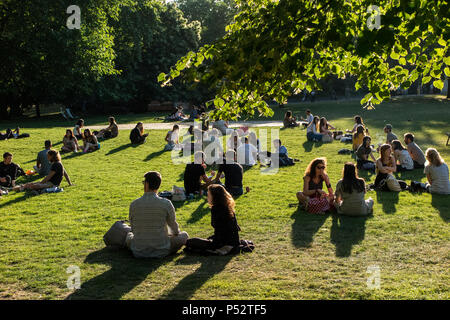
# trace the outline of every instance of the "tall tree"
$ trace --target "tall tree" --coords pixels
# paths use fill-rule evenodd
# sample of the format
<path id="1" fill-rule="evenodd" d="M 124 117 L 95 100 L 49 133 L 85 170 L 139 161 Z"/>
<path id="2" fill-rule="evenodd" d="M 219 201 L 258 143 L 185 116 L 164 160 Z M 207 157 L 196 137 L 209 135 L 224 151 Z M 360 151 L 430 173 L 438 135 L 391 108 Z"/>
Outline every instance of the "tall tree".
<path id="1" fill-rule="evenodd" d="M 211 44 L 225 35 L 225 29 L 232 21 L 234 16 L 237 12 L 237 8 L 234 0 L 177 0 L 176 3 L 179 8 L 183 11 L 185 17 L 190 21 L 199 21 L 202 29 L 201 34 L 201 45 Z"/>
<path id="2" fill-rule="evenodd" d="M 206 45 L 195 53 L 191 52 L 177 62 L 168 74 L 160 74 L 158 80 L 165 86 L 181 74 L 186 79 L 208 83 L 218 90 L 214 103 L 216 107 L 215 113 L 222 118 L 235 118 L 243 114 L 259 114 L 270 115 L 274 113 L 263 100 L 274 99 L 281 103 L 290 95 L 304 89 L 311 90 L 319 87 L 318 80 L 333 74 L 343 79 L 351 74 L 357 78 L 356 89 L 366 86 L 369 92 L 360 102 L 368 108 L 390 98 L 390 91 L 401 86 L 406 89 L 421 76 L 423 83 L 433 82 L 434 87 L 443 88 L 443 74 L 450 75 L 449 39 L 450 29 L 449 0 L 391 0 L 377 1 L 378 7 L 374 7 L 372 0 L 301 0 L 297 1 L 281 0 L 236 0 L 239 12 L 233 24 L 227 27 L 227 34 L 213 45 Z"/>

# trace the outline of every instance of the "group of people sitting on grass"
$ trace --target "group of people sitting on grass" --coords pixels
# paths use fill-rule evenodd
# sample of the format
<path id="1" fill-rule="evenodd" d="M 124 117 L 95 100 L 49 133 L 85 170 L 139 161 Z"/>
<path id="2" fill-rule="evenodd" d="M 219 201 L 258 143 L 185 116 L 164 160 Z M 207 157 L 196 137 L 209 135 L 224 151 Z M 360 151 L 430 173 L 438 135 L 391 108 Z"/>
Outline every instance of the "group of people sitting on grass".
<path id="1" fill-rule="evenodd" d="M 44 190 L 59 187 L 64 177 L 67 181 L 69 185 L 72 185 L 70 178 L 65 169 L 61 161 L 61 157 L 58 151 L 51 149 L 52 145 L 51 140 L 45 140 L 45 149 L 39 152 L 36 161 L 36 165 L 34 168 L 38 174 L 44 177 L 40 182 L 28 183 L 21 185 L 16 184 L 16 179 L 26 174 L 20 166 L 12 162 L 13 156 L 11 153 L 7 152 L 3 154 L 3 162 L 0 162 L 0 196 L 7 194 L 11 191 L 18 191 L 31 190 L 35 193 L 38 193 Z"/>
<path id="2" fill-rule="evenodd" d="M 61 153 L 70 152 L 76 152 L 81 151 L 85 153 L 95 151 L 100 149 L 100 145 L 99 140 L 114 138 L 118 136 L 119 131 L 118 126 L 114 117 L 109 117 L 108 122 L 109 122 L 109 126 L 99 131 L 92 131 L 88 128 L 84 128 L 84 119 L 79 119 L 76 124 L 73 130 L 67 129 L 62 141 L 63 145 L 61 148 Z M 83 146 L 80 146 L 79 142 L 81 139 L 83 142 Z"/>
<path id="3" fill-rule="evenodd" d="M 171 201 L 158 196 L 158 190 L 161 184 L 162 178 L 159 172 L 151 171 L 144 174 L 144 195 L 131 203 L 129 209 L 129 219 L 131 231 L 127 233 L 125 240 L 126 245 L 132 252 L 135 257 L 142 258 L 160 258 L 176 252 L 184 246 L 189 251 L 223 255 L 239 248 L 240 243 L 239 234 L 240 228 L 236 219 L 234 199 L 222 185 L 214 184 L 209 185 L 207 189 L 207 200 L 211 210 L 211 225 L 214 230 L 214 234 L 206 239 L 198 238 L 190 238 L 187 232 L 181 231 L 176 219 L 175 209 Z"/>

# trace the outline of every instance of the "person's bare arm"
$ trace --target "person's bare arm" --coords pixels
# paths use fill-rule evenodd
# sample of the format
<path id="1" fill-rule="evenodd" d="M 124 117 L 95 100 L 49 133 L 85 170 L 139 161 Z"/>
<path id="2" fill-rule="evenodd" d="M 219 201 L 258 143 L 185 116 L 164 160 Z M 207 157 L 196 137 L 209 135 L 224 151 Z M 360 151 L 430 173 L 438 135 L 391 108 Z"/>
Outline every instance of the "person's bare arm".
<path id="1" fill-rule="evenodd" d="M 333 190 L 331 185 L 330 180 L 327 174 L 325 174 L 324 173 L 323 178 L 326 184 L 327 188 L 328 191 L 330 195 L 333 195 Z"/>
<path id="2" fill-rule="evenodd" d="M 57 172 L 53 171 L 49 171 L 51 172 L 41 181 L 41 183 L 45 183 L 49 181 L 55 174 Z"/>
<path id="3" fill-rule="evenodd" d="M 169 135 L 170 135 L 168 132 L 165 138 L 165 141 L 168 142 L 169 142 Z"/>
<path id="4" fill-rule="evenodd" d="M 71 185 L 72 187 L 72 184 L 69 176 L 66 171 L 65 169 L 64 172 L 64 176 L 70 187 Z"/>
<path id="5" fill-rule="evenodd" d="M 370 152 L 370 155 L 374 162 L 376 162 L 376 158 L 374 156 L 372 152 Z"/>
<path id="6" fill-rule="evenodd" d="M 211 182 L 211 178 L 210 180 L 206 174 L 205 173 L 202 177 L 201 175 L 201 180 L 205 182 L 205 183 L 209 183 Z"/>
<path id="7" fill-rule="evenodd" d="M 427 180 L 430 185 L 432 185 L 431 175 L 428 173 L 425 175 L 427 176 Z"/>
<path id="8" fill-rule="evenodd" d="M 315 194 L 317 190 L 316 189 L 310 190 L 309 187 L 310 178 L 311 177 L 308 176 L 304 177 L 304 183 L 303 190 L 303 194 L 307 196 L 311 196 Z"/>

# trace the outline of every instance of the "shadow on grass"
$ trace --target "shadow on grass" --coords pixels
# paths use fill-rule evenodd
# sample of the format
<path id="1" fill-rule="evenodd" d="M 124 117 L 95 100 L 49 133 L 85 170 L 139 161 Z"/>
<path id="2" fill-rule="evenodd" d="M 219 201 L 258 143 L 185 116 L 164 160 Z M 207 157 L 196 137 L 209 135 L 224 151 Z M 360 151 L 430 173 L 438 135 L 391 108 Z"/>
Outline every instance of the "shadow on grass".
<path id="1" fill-rule="evenodd" d="M 336 215 L 332 217 L 332 224 L 330 234 L 330 242 L 336 246 L 336 251 L 335 253 L 337 257 L 350 257 L 353 245 L 357 244 L 364 240 L 365 234 L 365 227 L 366 220 L 370 217 L 360 217 L 338 216 Z"/>
<path id="2" fill-rule="evenodd" d="M 299 208 L 292 214 L 291 218 L 295 219 L 292 225 L 291 239 L 295 247 L 300 247 L 305 248 L 310 247 L 314 236 L 325 222 L 329 215 L 330 214 L 321 215 L 311 214 L 301 210 Z"/>
<path id="3" fill-rule="evenodd" d="M 160 299 L 167 299 L 186 300 L 191 298 L 199 288 L 200 288 L 210 279 L 215 275 L 223 271 L 226 266 L 231 260 L 233 257 L 232 255 L 220 256 L 200 256 L 192 254 L 189 254 L 178 260 L 176 264 L 190 265 L 200 263 L 202 264 L 196 271 L 182 279 L 171 291 L 161 296 Z"/>
<path id="4" fill-rule="evenodd" d="M 317 148 L 323 145 L 323 142 L 319 141 L 318 142 L 314 142 L 307 140 L 303 143 L 304 152 L 311 152 L 313 148 L 313 147 Z"/>
<path id="5" fill-rule="evenodd" d="M 440 216 L 444 222 L 448 223 L 450 220 L 450 196 L 446 195 L 432 194 L 432 198 L 431 205 L 439 211 Z"/>
<path id="6" fill-rule="evenodd" d="M 26 200 L 31 197 L 34 196 L 29 192 L 25 191 L 23 195 L 19 197 L 3 203 L 0 203 L 0 208 L 1 208 L 20 202 Z M 9 196 L 7 194 L 6 196 L 2 196 L 3 199 L 5 199 Z"/>
<path id="7" fill-rule="evenodd" d="M 204 207 L 207 203 L 207 199 L 206 198 L 202 198 L 200 203 L 196 210 L 193 213 L 192 211 L 191 217 L 187 220 L 187 224 L 191 224 L 196 222 L 202 219 L 210 210 L 209 206 Z"/>
<path id="8" fill-rule="evenodd" d="M 116 153 L 124 150 L 130 147 L 136 148 L 137 147 L 141 145 L 142 144 L 135 144 L 129 143 L 127 144 L 126 144 L 111 150 L 107 153 L 105 154 L 108 155 L 114 154 Z"/>
<path id="9" fill-rule="evenodd" d="M 101 274 L 82 283 L 81 288 L 69 295 L 66 299 L 70 300 L 75 299 L 100 299 L 117 300 L 132 290 L 146 279 L 148 275 L 155 271 L 160 267 L 172 261 L 177 255 L 171 255 L 167 257 L 159 259 L 137 259 L 133 257 L 131 251 L 124 249 L 119 250 L 106 248 L 90 253 L 83 262 L 91 264 L 101 264 L 110 265 L 111 269 Z"/>
<path id="10" fill-rule="evenodd" d="M 399 201 L 399 192 L 376 191 L 377 197 L 377 202 L 382 204 L 384 214 L 385 213 L 392 214 L 396 212 L 397 211 L 396 207 L 396 203 L 397 205 Z"/>
<path id="11" fill-rule="evenodd" d="M 167 151 L 163 150 L 159 150 L 161 151 L 156 151 L 148 155 L 144 160 L 145 161 L 149 161 L 153 159 L 154 158 L 158 157 Z"/>

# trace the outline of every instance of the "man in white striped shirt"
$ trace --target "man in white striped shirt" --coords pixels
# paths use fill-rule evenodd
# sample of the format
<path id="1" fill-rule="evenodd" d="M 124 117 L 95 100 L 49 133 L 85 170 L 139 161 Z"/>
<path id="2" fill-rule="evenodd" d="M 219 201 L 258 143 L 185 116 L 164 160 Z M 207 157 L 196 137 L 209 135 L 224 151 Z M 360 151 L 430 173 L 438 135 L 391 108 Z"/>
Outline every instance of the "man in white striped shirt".
<path id="1" fill-rule="evenodd" d="M 127 245 L 131 250 L 136 258 L 160 258 L 176 252 L 185 244 L 189 236 L 186 232 L 181 232 L 176 219 L 175 209 L 170 200 L 159 197 L 157 193 L 161 183 L 161 176 L 159 172 L 152 171 L 145 173 L 144 188 L 145 194 L 131 203 L 129 210 L 129 219 L 132 231 L 128 233 L 126 241 Z"/>

